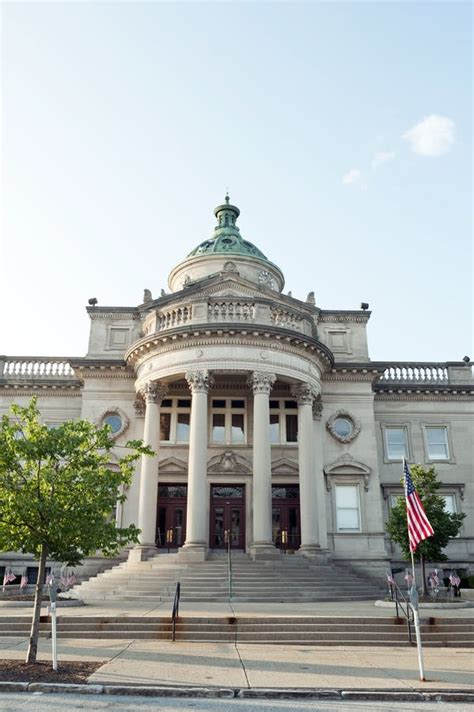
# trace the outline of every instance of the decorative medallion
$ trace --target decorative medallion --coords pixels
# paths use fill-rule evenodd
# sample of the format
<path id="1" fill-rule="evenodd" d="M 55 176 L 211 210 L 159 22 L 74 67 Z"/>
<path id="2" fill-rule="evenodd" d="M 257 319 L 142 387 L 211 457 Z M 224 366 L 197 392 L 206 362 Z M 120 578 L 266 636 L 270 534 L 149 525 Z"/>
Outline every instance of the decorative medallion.
<path id="1" fill-rule="evenodd" d="M 261 269 L 258 274 L 258 277 L 259 283 L 272 289 L 274 289 L 274 281 L 272 275 L 267 270 Z"/>

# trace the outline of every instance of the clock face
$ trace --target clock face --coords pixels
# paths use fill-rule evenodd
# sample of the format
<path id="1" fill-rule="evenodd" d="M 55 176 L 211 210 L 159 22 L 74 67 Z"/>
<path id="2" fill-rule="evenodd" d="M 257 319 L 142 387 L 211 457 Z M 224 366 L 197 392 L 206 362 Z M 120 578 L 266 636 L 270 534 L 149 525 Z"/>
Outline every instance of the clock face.
<path id="1" fill-rule="evenodd" d="M 274 287 L 274 283 L 273 279 L 271 275 L 268 271 L 262 269 L 262 270 L 259 271 L 259 281 L 260 283 L 269 287 L 273 289 Z"/>

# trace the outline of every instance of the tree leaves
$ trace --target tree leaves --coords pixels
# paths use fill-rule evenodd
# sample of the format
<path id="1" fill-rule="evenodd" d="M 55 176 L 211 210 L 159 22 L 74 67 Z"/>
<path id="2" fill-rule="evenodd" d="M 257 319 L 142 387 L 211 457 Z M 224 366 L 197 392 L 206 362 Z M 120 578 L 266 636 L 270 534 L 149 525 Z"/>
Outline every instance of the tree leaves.
<path id="1" fill-rule="evenodd" d="M 422 555 L 427 561 L 443 561 L 448 558 L 443 552 L 449 541 L 459 533 L 465 514 L 456 514 L 447 512 L 445 508 L 445 500 L 437 493 L 442 483 L 438 480 L 435 468 L 424 469 L 421 465 L 413 465 L 411 469 L 412 480 L 420 498 L 427 516 L 434 530 L 434 535 L 421 542 L 416 549 L 415 557 L 418 561 Z M 391 508 L 386 528 L 391 540 L 400 546 L 404 558 L 408 560 L 411 556 L 409 546 L 405 497 L 400 497 L 395 505 Z"/>

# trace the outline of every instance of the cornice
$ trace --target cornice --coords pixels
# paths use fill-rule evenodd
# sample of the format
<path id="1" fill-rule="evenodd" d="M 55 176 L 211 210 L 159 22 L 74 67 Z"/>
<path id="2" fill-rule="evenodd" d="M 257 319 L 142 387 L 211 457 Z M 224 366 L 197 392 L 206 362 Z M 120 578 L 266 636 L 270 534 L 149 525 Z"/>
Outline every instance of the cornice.
<path id="1" fill-rule="evenodd" d="M 87 378 L 126 378 L 124 379 L 134 378 L 134 374 L 123 360 L 99 359 L 89 359 L 86 358 L 74 361 L 70 361 L 75 373 L 83 380 Z"/>
<path id="2" fill-rule="evenodd" d="M 452 389 L 445 389 L 433 388 L 429 390 L 409 389 L 392 389 L 385 392 L 376 391 L 374 395 L 374 401 L 438 401 L 441 399 L 444 401 L 464 401 L 469 402 L 474 401 L 474 391 L 463 391 L 453 387 Z"/>
<path id="3" fill-rule="evenodd" d="M 371 311 L 349 310 L 339 310 L 335 311 L 321 310 L 319 314 L 318 323 L 331 323 L 335 322 L 340 323 L 354 322 L 359 323 L 367 323 L 371 315 Z"/>
<path id="4" fill-rule="evenodd" d="M 5 384 L 0 394 L 4 396 L 16 396 L 19 394 L 26 396 L 36 396 L 40 390 L 42 396 L 62 396 L 73 397 L 82 396 L 82 385 L 79 381 L 72 384 L 60 385 L 48 383 L 34 384 Z"/>
<path id="5" fill-rule="evenodd" d="M 89 306 L 85 308 L 91 320 L 100 319 L 111 319 L 122 320 L 130 316 L 134 320 L 140 320 L 140 313 L 138 307 L 99 307 Z"/>
<path id="6" fill-rule="evenodd" d="M 162 353 L 180 348 L 199 347 L 218 344 L 227 345 L 245 345 L 258 346 L 264 350 L 276 349 L 298 354 L 303 350 L 319 357 L 327 368 L 333 365 L 333 356 L 328 347 L 312 337 L 282 328 L 254 325 L 237 326 L 233 324 L 225 324 L 219 323 L 192 327 L 186 326 L 147 336 L 135 343 L 125 354 L 125 360 L 130 365 L 134 365 L 141 360 L 142 356 L 154 351 Z"/>

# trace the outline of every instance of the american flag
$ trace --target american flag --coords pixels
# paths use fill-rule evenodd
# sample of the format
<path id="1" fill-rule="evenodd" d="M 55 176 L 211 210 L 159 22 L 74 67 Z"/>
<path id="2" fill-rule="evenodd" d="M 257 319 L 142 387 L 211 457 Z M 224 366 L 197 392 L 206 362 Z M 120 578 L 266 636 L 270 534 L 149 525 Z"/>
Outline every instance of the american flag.
<path id="1" fill-rule="evenodd" d="M 452 572 L 450 576 L 449 575 L 449 579 L 451 586 L 454 586 L 459 587 L 461 581 L 459 576 L 458 576 L 456 572 Z"/>
<path id="2" fill-rule="evenodd" d="M 16 576 L 10 568 L 6 568 L 4 573 L 3 584 L 3 590 L 5 590 L 5 586 L 16 579 Z"/>
<path id="3" fill-rule="evenodd" d="M 23 589 L 27 587 L 28 585 L 28 578 L 26 574 L 22 574 L 20 584 L 20 589 Z"/>
<path id="4" fill-rule="evenodd" d="M 411 552 L 416 551 L 417 546 L 422 541 L 433 535 L 434 531 L 427 517 L 413 483 L 408 465 L 404 458 L 403 465 L 405 490 L 407 514 L 409 541 L 409 547 Z"/>

